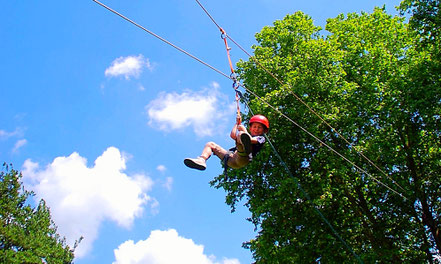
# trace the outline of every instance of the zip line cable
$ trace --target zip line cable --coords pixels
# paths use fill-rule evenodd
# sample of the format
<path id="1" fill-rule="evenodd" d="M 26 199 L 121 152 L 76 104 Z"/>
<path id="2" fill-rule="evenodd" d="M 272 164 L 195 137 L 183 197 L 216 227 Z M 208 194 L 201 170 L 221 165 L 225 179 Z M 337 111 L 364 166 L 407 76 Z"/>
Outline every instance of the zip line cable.
<path id="1" fill-rule="evenodd" d="M 343 155 L 324 142 L 304 128 L 297 123 L 278 109 L 269 103 L 252 91 L 243 85 L 239 83 L 238 85 L 242 87 L 251 94 L 266 104 L 277 112 L 282 116 L 305 132 L 312 137 L 317 141 L 335 153 L 353 166 L 361 172 L 365 174 L 372 179 L 389 190 L 398 195 L 406 200 L 407 198 L 403 195 L 377 179 L 358 166 Z M 235 78 L 231 77 L 207 63 L 172 43 L 149 30 L 123 15 L 107 6 L 96 0 L 91 0 L 96 3 L 134 25 L 167 44 L 197 61 L 215 71 L 221 75 L 235 82 Z"/>
<path id="2" fill-rule="evenodd" d="M 330 124 L 323 118 L 313 109 L 296 94 L 292 91 L 292 87 L 290 84 L 286 84 L 290 89 L 288 89 L 289 93 L 293 95 L 299 102 L 306 106 L 308 110 L 316 116 L 327 126 L 349 145 L 351 150 L 355 150 L 356 153 L 363 158 L 370 164 L 373 166 L 390 180 L 398 187 L 402 190 L 407 191 L 393 179 L 370 159 L 364 155 L 362 151 L 357 151 L 353 143 L 349 142 L 339 131 Z M 248 52 L 229 36 L 227 37 L 246 54 L 258 65 L 267 73 L 272 77 L 280 84 L 283 86 L 285 85 L 282 81 L 258 61 L 255 57 L 251 56 Z"/>
<path id="3" fill-rule="evenodd" d="M 229 76 L 207 63 L 201 60 L 200 59 L 181 48 L 177 46 L 165 39 L 151 31 L 142 26 L 130 19 L 116 11 L 96 0 L 91 0 L 108 10 L 124 19 L 129 22 L 148 33 L 181 52 L 194 59 L 199 62 L 215 71 L 220 74 L 229 79 L 231 79 Z"/>
<path id="4" fill-rule="evenodd" d="M 364 263 L 359 256 L 355 252 L 346 242 L 339 234 L 332 225 L 323 214 L 316 206 L 307 192 L 303 188 L 300 183 L 297 179 L 291 172 L 289 168 L 280 155 L 272 143 L 268 135 L 265 134 L 265 137 L 276 155 L 289 175 L 294 181 L 298 188 L 304 196 L 311 204 L 315 211 L 326 225 L 329 227 L 337 239 L 351 252 L 358 262 L 362 264 Z M 196 1 L 219 29 L 222 33 L 226 37 L 247 53 L 244 49 L 240 46 L 230 37 L 225 33 L 224 29 L 220 27 L 200 2 L 197 0 Z M 317 140 L 317 138 L 308 131 L 293 121 L 293 123 L 312 136 Z M 239 85 L 252 94 L 258 98 L 260 98 L 256 94 L 248 90 L 246 87 L 239 83 Z M 248 103 L 244 100 L 245 103 L 252 115 L 254 114 L 251 108 Z M 231 61 L 227 46 L 228 58 L 231 65 Z M 344 158 L 341 154 L 335 151 L 331 148 L 335 152 L 340 156 Z M 286 116 L 282 113 L 279 113 L 284 116 Z M 289 120 L 291 118 L 285 117 Z"/>
<path id="5" fill-rule="evenodd" d="M 269 103 L 264 99 L 252 91 L 241 84 L 239 85 L 242 87 L 251 94 L 264 103 L 286 119 L 298 127 L 303 131 L 313 138 L 318 142 L 323 145 L 350 164 L 360 172 L 363 173 L 376 182 L 406 200 L 407 198 L 402 194 L 393 189 L 373 176 L 350 160 L 333 148 L 313 134 L 306 129 L 304 128 L 291 118 Z"/>
<path id="6" fill-rule="evenodd" d="M 312 206 L 314 210 L 326 225 L 330 228 L 332 232 L 337 238 L 353 255 L 358 261 L 358 262 L 362 264 L 364 263 L 359 256 L 355 252 L 351 246 L 342 238 L 332 225 L 323 214 L 316 206 L 312 199 L 309 195 L 303 188 L 299 181 L 298 180 L 292 173 L 289 168 L 280 155 L 276 149 L 268 135 L 264 134 L 264 135 L 271 147 L 273 151 L 277 157 L 280 161 L 282 165 L 289 175 L 294 181 L 297 186 L 297 187 L 303 195 Z M 249 104 L 245 101 L 244 101 L 246 105 L 250 111 L 253 116 L 254 114 Z"/>
<path id="7" fill-rule="evenodd" d="M 238 83 L 236 88 L 236 95 L 241 94 L 237 90 L 238 86 L 242 87 L 251 94 L 273 109 L 292 123 L 301 129 L 309 135 L 332 151 L 359 170 L 389 190 L 406 199 L 403 195 L 399 193 L 369 174 L 337 151 L 304 128 L 282 112 L 242 84 Z M 229 76 L 181 48 L 177 46 L 156 34 L 107 6 L 96 0 L 91 0 L 98 4 L 129 22 L 153 36 L 199 62 L 227 78 L 236 82 L 235 76 Z M 267 136 L 266 136 L 277 157 L 278 157 L 290 176 L 294 179 L 299 189 L 309 201 L 313 204 L 313 208 L 322 219 L 330 228 L 336 237 L 342 242 L 345 247 L 349 249 L 359 262 L 364 263 L 361 259 L 343 239 L 326 218 L 314 204 L 310 197 L 302 187 L 298 181 L 293 175 Z M 236 44 L 234 40 L 226 36 Z M 250 111 L 252 111 L 248 104 L 247 105 Z"/>
<path id="8" fill-rule="evenodd" d="M 388 175 L 372 161 L 360 151 L 356 150 L 355 146 L 350 142 L 336 129 L 323 118 L 313 109 L 296 94 L 292 90 L 292 85 L 283 83 L 277 76 L 270 71 L 264 66 L 253 56 L 248 52 L 240 45 L 230 36 L 226 34 L 224 29 L 219 25 L 207 10 L 200 2 L 199 0 L 195 0 L 198 4 L 221 32 L 230 40 L 241 50 L 259 66 L 268 74 L 274 79 L 281 85 L 283 86 L 287 85 L 290 89 L 287 90 L 302 104 L 307 107 L 307 109 L 321 120 L 327 126 L 349 145 L 351 150 L 355 150 L 357 154 L 366 160 L 367 162 L 373 166 L 390 180 L 397 186 L 402 190 L 406 192 L 407 191 Z"/>

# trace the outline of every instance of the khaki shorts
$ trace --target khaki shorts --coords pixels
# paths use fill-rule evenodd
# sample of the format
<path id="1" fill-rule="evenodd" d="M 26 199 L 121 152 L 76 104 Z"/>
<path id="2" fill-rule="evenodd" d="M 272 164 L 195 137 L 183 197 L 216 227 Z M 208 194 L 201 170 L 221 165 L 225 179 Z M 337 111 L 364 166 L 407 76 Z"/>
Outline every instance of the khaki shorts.
<path id="1" fill-rule="evenodd" d="M 235 169 L 237 169 L 241 168 L 245 166 L 249 163 L 249 157 L 245 155 L 244 156 L 240 155 L 238 151 L 237 150 L 233 152 L 225 150 L 220 146 L 214 143 L 212 149 L 213 153 L 222 160 L 224 160 L 225 156 L 228 155 L 228 159 L 227 163 L 228 167 Z M 236 143 L 236 148 L 240 148 L 243 149 L 243 148 L 240 144 Z"/>

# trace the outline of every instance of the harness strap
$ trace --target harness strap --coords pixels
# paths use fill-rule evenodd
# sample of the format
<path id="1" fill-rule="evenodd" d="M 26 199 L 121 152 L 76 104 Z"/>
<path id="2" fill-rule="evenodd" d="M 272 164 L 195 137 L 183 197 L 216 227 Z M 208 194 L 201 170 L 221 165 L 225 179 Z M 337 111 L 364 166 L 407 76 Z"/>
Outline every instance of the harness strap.
<path id="1" fill-rule="evenodd" d="M 222 162 L 223 160 L 224 170 L 224 176 L 227 177 L 229 176 L 227 175 L 228 169 L 228 163 L 230 152 L 229 152 L 224 156 Z"/>
<path id="2" fill-rule="evenodd" d="M 228 60 L 230 68 L 232 74 L 234 74 L 234 69 L 230 56 L 230 52 L 231 48 L 228 46 L 227 39 L 227 35 L 224 29 L 220 28 L 221 34 L 221 38 L 224 40 L 225 46 L 227 52 Z"/>
<path id="3" fill-rule="evenodd" d="M 238 155 L 242 157 L 249 157 L 248 153 L 247 155 L 246 152 L 242 152 L 237 150 Z"/>

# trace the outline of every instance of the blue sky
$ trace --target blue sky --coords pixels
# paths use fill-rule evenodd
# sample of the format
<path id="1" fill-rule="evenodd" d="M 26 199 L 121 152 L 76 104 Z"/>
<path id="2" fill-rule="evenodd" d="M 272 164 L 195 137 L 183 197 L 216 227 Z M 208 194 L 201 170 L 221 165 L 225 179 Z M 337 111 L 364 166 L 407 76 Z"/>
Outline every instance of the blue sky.
<path id="1" fill-rule="evenodd" d="M 208 160 L 208 169 L 202 172 L 185 168 L 183 158 L 198 156 L 206 141 L 215 141 L 226 148 L 234 145 L 228 135 L 235 119 L 234 93 L 230 81 L 149 35 L 90 0 L 47 1 L 2 1 L 0 11 L 1 86 L 0 137 L 0 161 L 14 164 L 14 168 L 23 172 L 25 184 L 49 205 L 60 232 L 71 243 L 80 236 L 85 236 L 77 251 L 75 263 L 196 263 L 243 264 L 252 262 L 251 253 L 240 246 L 255 236 L 254 227 L 246 219 L 251 214 L 242 206 L 233 214 L 224 201 L 225 192 L 209 187 L 209 181 L 223 171 L 216 157 Z M 228 74 L 229 68 L 224 45 L 218 30 L 195 1 L 166 0 L 162 1 L 129 1 L 103 0 L 102 2 L 224 72 Z M 250 52 L 255 32 L 288 14 L 300 10 L 311 16 L 317 25 L 324 27 L 326 19 L 348 12 L 372 11 L 373 7 L 385 4 L 389 13 L 396 14 L 395 7 L 400 1 L 372 0 L 353 1 L 345 0 L 280 1 L 259 0 L 227 1 L 201 1 L 227 33 Z M 248 57 L 230 43 L 233 63 Z"/>

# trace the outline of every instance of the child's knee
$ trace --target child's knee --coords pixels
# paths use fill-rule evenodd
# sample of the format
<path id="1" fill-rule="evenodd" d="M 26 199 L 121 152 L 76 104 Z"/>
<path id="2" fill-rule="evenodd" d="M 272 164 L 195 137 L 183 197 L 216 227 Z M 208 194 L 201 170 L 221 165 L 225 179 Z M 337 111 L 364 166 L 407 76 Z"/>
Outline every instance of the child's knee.
<path id="1" fill-rule="evenodd" d="M 219 145 L 214 142 L 207 142 L 205 146 L 205 148 L 207 148 L 211 149 L 212 152 L 216 154 L 214 155 L 218 155 L 219 152 L 222 152 L 222 148 Z"/>
<path id="2" fill-rule="evenodd" d="M 208 142 L 205 147 L 208 148 L 210 148 L 215 155 L 222 159 L 224 156 L 224 155 L 228 153 L 228 152 L 219 145 L 213 142 Z"/>
<path id="3" fill-rule="evenodd" d="M 212 150 L 216 149 L 216 148 L 218 145 L 216 143 L 212 142 L 207 142 L 205 146 L 211 148 Z"/>

